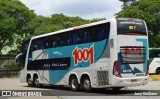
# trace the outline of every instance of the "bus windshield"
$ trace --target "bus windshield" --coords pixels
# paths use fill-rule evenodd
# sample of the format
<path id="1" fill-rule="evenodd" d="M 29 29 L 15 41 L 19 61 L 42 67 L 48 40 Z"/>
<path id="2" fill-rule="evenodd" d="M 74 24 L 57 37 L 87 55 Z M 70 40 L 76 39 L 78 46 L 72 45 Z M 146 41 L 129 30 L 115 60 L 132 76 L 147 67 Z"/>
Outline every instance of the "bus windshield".
<path id="1" fill-rule="evenodd" d="M 145 23 L 144 24 L 143 20 L 131 19 L 129 20 L 117 20 L 117 31 L 118 35 L 147 35 Z"/>

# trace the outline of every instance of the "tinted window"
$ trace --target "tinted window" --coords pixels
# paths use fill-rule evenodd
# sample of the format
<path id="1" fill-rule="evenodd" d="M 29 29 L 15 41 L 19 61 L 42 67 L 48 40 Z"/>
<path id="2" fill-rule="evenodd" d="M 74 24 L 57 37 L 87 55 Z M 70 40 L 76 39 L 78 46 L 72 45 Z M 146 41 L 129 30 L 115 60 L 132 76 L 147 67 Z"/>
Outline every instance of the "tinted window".
<path id="1" fill-rule="evenodd" d="M 130 35 L 135 34 L 146 35 L 146 28 L 144 22 L 141 20 L 138 21 L 134 20 L 118 20 L 117 23 L 117 31 L 118 35 L 125 35 L 129 34 Z"/>
<path id="2" fill-rule="evenodd" d="M 107 23 L 103 24 L 90 27 L 85 28 L 83 29 L 79 29 L 72 31 L 62 33 L 48 36 L 36 39 L 32 41 L 30 51 L 33 51 L 41 49 L 51 48 L 56 47 L 60 47 L 70 45 L 86 43 L 100 41 L 105 39 L 109 37 L 110 27 L 110 23 Z"/>
<path id="3" fill-rule="evenodd" d="M 149 50 L 149 58 L 154 58 L 159 57 L 160 59 L 160 50 Z"/>

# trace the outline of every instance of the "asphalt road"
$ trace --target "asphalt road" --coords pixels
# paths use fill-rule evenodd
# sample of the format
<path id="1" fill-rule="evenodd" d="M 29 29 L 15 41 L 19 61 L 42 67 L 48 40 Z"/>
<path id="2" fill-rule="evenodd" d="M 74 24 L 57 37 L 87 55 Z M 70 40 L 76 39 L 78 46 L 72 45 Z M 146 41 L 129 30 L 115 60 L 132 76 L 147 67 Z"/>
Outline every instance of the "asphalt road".
<path id="1" fill-rule="evenodd" d="M 131 87 L 126 88 L 128 89 L 123 88 L 122 90 L 118 91 L 114 91 L 110 89 L 92 90 L 94 91 L 89 92 L 77 91 L 79 92 L 71 91 L 69 87 L 50 86 L 45 86 L 41 88 L 28 87 L 26 83 L 20 83 L 19 78 L 0 78 L 0 90 L 7 90 L 28 91 L 33 91 L 37 92 L 38 91 L 42 91 L 43 94 L 44 92 L 43 97 L 44 95 L 46 96 L 61 96 L 61 98 L 59 97 L 53 97 L 55 98 L 59 98 L 61 99 L 65 98 L 68 99 L 69 97 L 68 96 L 75 96 L 70 98 L 74 98 L 75 99 L 76 96 L 82 96 L 77 98 L 81 98 L 83 96 L 89 96 L 93 98 L 91 99 L 97 98 L 95 97 L 100 98 L 99 96 L 103 97 L 104 96 L 110 96 L 110 97 L 114 96 L 118 96 L 118 99 L 122 99 L 119 97 L 128 96 L 134 96 L 135 92 L 137 93 L 150 92 L 150 90 L 160 90 L 160 81 L 149 81 L 148 85 L 143 86 Z M 2 98 L 5 99 L 11 99 L 9 98 Z M 148 96 L 144 96 L 147 97 L 148 99 Z M 86 97 L 82 98 L 85 99 L 85 98 Z M 10 98 L 13 99 L 15 98 Z M 121 98 L 124 99 L 126 98 Z M 156 97 L 155 95 L 154 97 Z M 52 99 L 54 98 L 52 97 Z M 18 99 L 17 97 L 16 99 Z M 39 99 L 38 97 L 37 99 Z"/>

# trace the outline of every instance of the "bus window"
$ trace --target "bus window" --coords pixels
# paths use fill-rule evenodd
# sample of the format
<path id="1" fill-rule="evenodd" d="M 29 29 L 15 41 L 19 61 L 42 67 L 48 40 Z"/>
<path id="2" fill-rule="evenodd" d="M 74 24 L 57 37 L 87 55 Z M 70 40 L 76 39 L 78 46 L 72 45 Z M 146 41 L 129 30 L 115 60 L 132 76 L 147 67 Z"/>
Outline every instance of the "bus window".
<path id="1" fill-rule="evenodd" d="M 73 44 L 78 44 L 78 34 L 77 33 L 73 33 Z"/>
<path id="2" fill-rule="evenodd" d="M 98 32 L 96 27 L 94 27 L 96 26 L 92 27 L 89 29 L 88 38 L 88 42 L 94 42 L 98 40 Z"/>
<path id="3" fill-rule="evenodd" d="M 69 35 L 68 36 L 68 42 L 67 40 L 69 46 L 70 45 L 74 42 L 73 41 L 72 34 L 71 34 Z"/>
<path id="4" fill-rule="evenodd" d="M 84 43 L 88 43 L 88 32 L 86 31 L 84 31 Z"/>
<path id="5" fill-rule="evenodd" d="M 98 41 L 103 40 L 107 38 L 108 38 L 109 35 L 110 25 L 109 23 L 101 25 L 98 27 Z"/>
<path id="6" fill-rule="evenodd" d="M 78 34 L 78 44 L 82 44 L 84 41 L 84 35 L 83 31 L 79 31 Z"/>
<path id="7" fill-rule="evenodd" d="M 105 31 L 104 30 L 100 30 L 98 33 L 98 39 L 99 41 L 104 39 L 105 37 Z"/>
<path id="8" fill-rule="evenodd" d="M 45 37 L 44 40 L 44 44 L 45 48 L 50 48 L 51 47 L 49 41 L 50 43 L 50 37 Z"/>
<path id="9" fill-rule="evenodd" d="M 45 38 L 40 38 L 39 41 L 39 45 L 40 49 L 45 49 L 45 43 L 44 45 L 45 41 Z"/>
<path id="10" fill-rule="evenodd" d="M 149 58 L 159 58 L 160 56 L 160 50 L 150 50 L 149 53 Z"/>
<path id="11" fill-rule="evenodd" d="M 58 47 L 59 45 L 59 41 L 60 37 L 59 39 L 58 35 L 52 35 L 51 40 L 51 48 L 54 47 Z"/>
<path id="12" fill-rule="evenodd" d="M 67 40 L 68 42 L 69 37 L 67 33 L 63 33 L 59 35 L 60 39 L 59 38 L 60 42 L 60 46 L 64 46 L 68 45 Z"/>

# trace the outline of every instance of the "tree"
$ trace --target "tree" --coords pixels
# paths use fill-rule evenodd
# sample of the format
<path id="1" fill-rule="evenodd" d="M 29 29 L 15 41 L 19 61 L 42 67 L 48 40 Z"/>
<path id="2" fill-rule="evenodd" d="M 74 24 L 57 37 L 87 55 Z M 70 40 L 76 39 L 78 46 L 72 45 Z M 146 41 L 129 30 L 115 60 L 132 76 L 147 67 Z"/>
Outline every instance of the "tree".
<path id="1" fill-rule="evenodd" d="M 127 8 L 128 6 L 133 5 L 140 1 L 141 0 L 118 0 L 121 1 L 123 3 L 122 8 L 123 10 Z"/>
<path id="2" fill-rule="evenodd" d="M 16 20 L 5 13 L 1 11 L 0 12 L 0 50 L 6 46 L 11 44 L 11 41 L 12 43 L 14 39 L 12 35 L 12 31 L 15 31 L 16 30 L 15 26 L 15 22 Z"/>
<path id="3" fill-rule="evenodd" d="M 0 53 L 3 48 L 4 50 L 4 47 L 9 46 L 11 47 L 16 45 L 20 43 L 23 39 L 28 38 L 32 33 L 33 35 L 34 28 L 31 23 L 32 19 L 35 18 L 36 15 L 23 4 L 20 1 L 16 0 L 0 0 L 0 30 L 1 28 L 0 35 Z"/>
<path id="4" fill-rule="evenodd" d="M 98 21 L 106 19 L 104 18 L 97 18 L 90 20 L 83 19 L 77 16 L 78 17 L 72 17 L 61 14 L 53 14 L 51 17 L 37 16 L 38 17 L 34 19 L 33 23 L 32 23 L 35 28 L 34 33 L 34 35 L 38 35 L 47 33 L 56 31 L 72 27 L 81 25 L 89 23 Z"/>
<path id="5" fill-rule="evenodd" d="M 96 18 L 92 20 L 89 20 L 83 19 L 79 17 L 74 17 L 66 16 L 62 14 L 54 14 L 50 17 L 38 16 L 37 15 L 18 0 L 0 0 L 0 42 L 0 54 L 2 54 L 1 51 L 5 49 L 3 48 L 9 47 L 13 48 L 9 53 L 9 54 L 13 54 L 19 52 L 20 50 L 21 43 L 25 40 L 32 37 L 33 36 L 43 34 L 60 30 L 76 26 L 85 24 L 102 20 L 104 20 L 104 18 Z"/>
<path id="6" fill-rule="evenodd" d="M 160 3 L 160 0 L 140 0 L 142 1 L 138 1 L 135 5 L 131 5 L 129 6 L 125 9 L 118 13 L 116 17 L 124 17 L 137 18 L 144 19 L 146 21 L 148 29 L 150 34 L 149 35 L 149 39 L 150 47 L 155 47 L 160 46 L 160 42 L 159 41 L 155 41 L 155 43 L 153 43 L 153 40 L 155 40 L 155 38 L 158 34 L 159 36 L 160 30 L 160 5 L 159 7 Z"/>
<path id="7" fill-rule="evenodd" d="M 35 28 L 34 35 L 38 35 L 43 34 L 50 32 L 52 32 L 68 28 L 81 25 L 90 23 L 99 21 L 104 20 L 106 19 L 104 18 L 95 18 L 91 20 L 89 20 L 83 19 L 77 16 L 78 17 L 72 17 L 61 14 L 54 14 L 50 17 L 38 16 L 33 22 Z"/>

